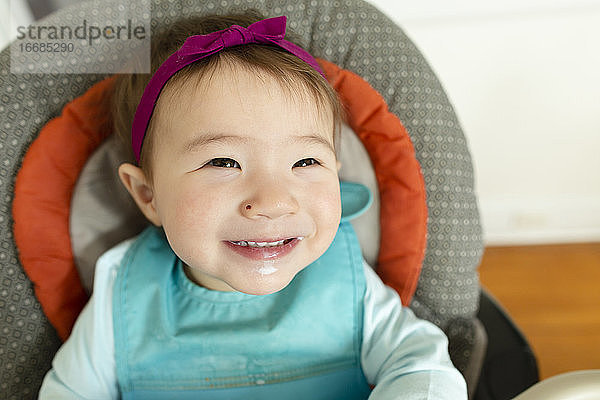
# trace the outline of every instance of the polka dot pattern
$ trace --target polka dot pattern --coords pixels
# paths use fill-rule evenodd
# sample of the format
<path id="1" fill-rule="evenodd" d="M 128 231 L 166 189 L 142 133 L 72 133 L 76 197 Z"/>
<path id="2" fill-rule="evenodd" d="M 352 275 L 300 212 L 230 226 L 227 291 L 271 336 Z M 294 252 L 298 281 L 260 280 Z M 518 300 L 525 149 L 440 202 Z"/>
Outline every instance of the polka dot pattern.
<path id="1" fill-rule="evenodd" d="M 452 352 L 453 361 L 463 370 L 468 367 L 474 342 L 471 324 L 478 306 L 479 284 L 476 270 L 483 248 L 479 216 L 473 186 L 473 168 L 465 139 L 453 110 L 443 90 L 429 66 L 401 29 L 373 7 L 359 0 L 207 0 L 202 2 L 190 0 L 152 0 L 152 29 L 164 26 L 184 15 L 244 10 L 252 7 L 269 16 L 285 14 L 290 19 L 289 28 L 295 32 L 313 55 L 327 59 L 362 76 L 383 95 L 392 111 L 401 119 L 412 138 L 427 186 L 429 212 L 427 249 L 418 287 L 411 308 L 421 317 L 431 320 L 448 331 L 460 321 L 461 340 L 460 351 Z M 33 293 L 32 286 L 19 264 L 12 234 L 11 204 L 15 178 L 23 156 L 41 128 L 49 119 L 59 114 L 65 103 L 84 93 L 87 88 L 105 76 L 98 74 L 10 74 L 10 53 L 6 48 L 0 55 L 0 391 L 9 399 L 35 398 L 42 379 L 59 344 L 57 336 L 46 320 Z M 79 6 L 51 15 L 45 22 L 52 23 L 78 18 L 82 10 Z M 124 49 L 99 46 L 97 56 L 109 61 Z"/>

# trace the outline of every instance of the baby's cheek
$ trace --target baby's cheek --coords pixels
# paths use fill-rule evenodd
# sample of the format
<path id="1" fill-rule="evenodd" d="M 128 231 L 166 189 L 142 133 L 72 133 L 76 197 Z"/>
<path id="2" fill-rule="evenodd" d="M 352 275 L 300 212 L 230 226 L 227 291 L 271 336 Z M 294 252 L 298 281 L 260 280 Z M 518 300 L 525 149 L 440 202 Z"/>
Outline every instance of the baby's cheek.
<path id="1" fill-rule="evenodd" d="M 186 264 L 197 269 L 201 264 L 201 260 L 209 260 L 216 241 L 213 228 L 214 224 L 210 221 L 205 220 L 202 215 L 195 213 L 189 208 L 184 208 L 179 212 L 174 213 L 174 217 L 169 224 L 164 226 L 168 241 L 176 255 Z"/>
<path id="2" fill-rule="evenodd" d="M 180 252 L 185 252 L 187 255 L 177 254 L 182 258 L 186 257 L 191 257 L 201 243 L 205 243 L 210 235 L 210 231 L 215 227 L 214 213 L 209 208 L 202 205 L 202 199 L 198 198 L 184 196 L 180 196 L 176 201 L 172 202 L 169 212 L 169 216 L 163 225 L 166 233 L 173 247 L 178 247 Z"/>
<path id="3" fill-rule="evenodd" d="M 321 202 L 320 207 L 322 211 L 323 216 L 332 227 L 333 229 L 337 230 L 341 216 L 341 200 L 338 183 L 336 182 L 334 186 L 323 192 L 321 196 Z"/>
<path id="4" fill-rule="evenodd" d="M 218 212 L 214 206 L 215 199 L 204 196 L 200 192 L 193 192 L 181 193 L 175 203 L 174 216 L 176 223 L 189 229 L 193 229 L 207 224 Z"/>
<path id="5" fill-rule="evenodd" d="M 341 215 L 341 203 L 339 191 L 335 189 L 326 191 L 323 191 L 319 197 L 319 201 L 316 205 L 315 213 L 318 226 L 323 241 L 328 242 L 326 245 L 327 248 L 335 236 L 335 235 L 339 226 Z"/>

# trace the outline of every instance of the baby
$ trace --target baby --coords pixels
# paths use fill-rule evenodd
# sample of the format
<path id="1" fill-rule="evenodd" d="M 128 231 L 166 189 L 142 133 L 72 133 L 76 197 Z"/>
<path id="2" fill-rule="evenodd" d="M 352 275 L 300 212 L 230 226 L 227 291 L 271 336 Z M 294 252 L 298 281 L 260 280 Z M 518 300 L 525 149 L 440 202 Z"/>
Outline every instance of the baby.
<path id="1" fill-rule="evenodd" d="M 313 56 L 284 38 L 286 17 L 265 19 L 250 12 L 243 15 L 194 18 L 181 21 L 153 41 L 153 77 L 120 76 L 115 86 L 115 128 L 130 135 L 134 161 L 119 166 L 120 179 L 152 226 L 139 235 L 106 252 L 98 261 L 92 298 L 80 316 L 69 339 L 58 352 L 40 391 L 41 399 L 330 399 L 466 399 L 465 382 L 448 358 L 446 336 L 433 324 L 416 319 L 410 310 L 402 307 L 397 293 L 385 286 L 362 258 L 358 241 L 343 211 L 341 193 L 335 147 L 344 111 Z"/>

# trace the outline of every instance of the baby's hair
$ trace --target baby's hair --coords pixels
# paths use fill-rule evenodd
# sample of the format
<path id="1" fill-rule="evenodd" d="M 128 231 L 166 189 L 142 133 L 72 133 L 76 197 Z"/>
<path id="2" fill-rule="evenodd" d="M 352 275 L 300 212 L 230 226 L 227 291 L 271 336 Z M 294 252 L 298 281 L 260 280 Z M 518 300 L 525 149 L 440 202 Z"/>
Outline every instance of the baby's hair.
<path id="1" fill-rule="evenodd" d="M 334 146 L 338 140 L 341 124 L 344 119 L 344 110 L 336 92 L 314 68 L 294 55 L 274 46 L 249 44 L 226 49 L 210 57 L 202 59 L 184 68 L 171 77 L 158 100 L 159 105 L 169 107 L 176 99 L 175 94 L 183 87 L 191 82 L 197 84 L 205 78 L 209 78 L 218 67 L 229 66 L 236 68 L 245 68 L 261 77 L 267 76 L 276 79 L 282 88 L 293 97 L 308 96 L 318 104 L 320 110 L 332 112 L 334 123 L 332 127 Z M 245 27 L 265 18 L 254 9 L 242 14 L 221 16 L 217 15 L 192 17 L 179 20 L 153 37 L 151 51 L 151 73 L 153 74 L 164 61 L 182 45 L 189 36 L 206 34 L 228 28 L 233 24 Z M 121 144 L 128 149 L 129 161 L 134 159 L 131 147 L 131 129 L 134 115 L 141 96 L 152 74 L 124 74 L 117 76 L 113 93 L 111 105 L 115 131 Z M 156 115 L 161 113 L 158 106 L 149 123 L 141 153 L 139 164 L 151 185 L 152 179 L 152 160 Z M 298 40 L 287 31 L 286 39 L 298 44 Z"/>

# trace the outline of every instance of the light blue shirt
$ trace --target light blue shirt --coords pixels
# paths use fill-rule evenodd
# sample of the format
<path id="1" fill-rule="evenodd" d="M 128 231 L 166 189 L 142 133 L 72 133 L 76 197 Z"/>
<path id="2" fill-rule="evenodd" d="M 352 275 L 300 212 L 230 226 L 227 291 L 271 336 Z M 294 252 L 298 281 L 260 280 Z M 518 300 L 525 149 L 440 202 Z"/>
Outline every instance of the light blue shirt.
<path id="1" fill-rule="evenodd" d="M 441 330 L 431 323 L 416 318 L 410 309 L 403 307 L 396 292 L 383 284 L 374 271 L 363 261 L 366 284 L 364 300 L 363 340 L 361 351 L 361 366 L 369 383 L 376 386 L 368 399 L 375 400 L 402 399 L 445 399 L 458 400 L 467 398 L 465 382 L 461 374 L 453 366 L 447 353 L 447 339 Z M 118 269 L 125 254 L 133 242 L 132 238 L 102 255 L 97 264 L 93 295 L 78 319 L 71 335 L 55 356 L 52 369 L 45 377 L 39 399 L 119 399 L 114 349 L 114 338 L 112 312 L 113 287 Z"/>

